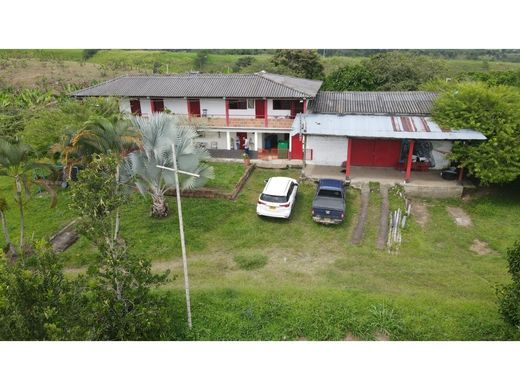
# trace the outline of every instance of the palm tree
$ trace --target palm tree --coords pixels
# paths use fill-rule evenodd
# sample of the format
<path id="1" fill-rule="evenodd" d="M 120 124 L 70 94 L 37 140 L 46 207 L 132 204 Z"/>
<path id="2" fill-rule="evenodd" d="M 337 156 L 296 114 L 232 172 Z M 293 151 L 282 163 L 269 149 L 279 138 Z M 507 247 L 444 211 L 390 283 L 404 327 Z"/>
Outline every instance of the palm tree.
<path id="1" fill-rule="evenodd" d="M 54 207 L 56 203 L 56 194 L 44 181 L 35 179 L 34 177 L 38 168 L 42 168 L 47 170 L 51 169 L 49 165 L 32 162 L 30 159 L 30 146 L 20 143 L 10 143 L 4 140 L 0 140 L 0 176 L 4 176 L 13 178 L 15 186 L 15 201 L 18 206 L 20 214 L 20 248 L 23 256 L 25 243 L 24 240 L 25 224 L 24 207 L 31 196 L 30 184 L 36 183 L 43 186 L 51 195 L 51 207 Z"/>
<path id="2" fill-rule="evenodd" d="M 63 138 L 61 143 L 53 145 L 51 149 L 51 153 L 59 153 L 62 158 L 62 162 L 65 167 L 66 179 L 70 178 L 70 173 L 73 164 L 89 162 L 93 154 L 111 154 L 122 158 L 131 151 L 137 149 L 140 144 L 140 137 L 130 120 L 124 119 L 120 119 L 115 117 L 110 119 L 102 118 L 98 118 L 87 121 L 80 130 L 66 134 Z"/>
<path id="3" fill-rule="evenodd" d="M 182 190 L 198 188 L 202 186 L 208 179 L 213 178 L 213 167 L 201 162 L 209 158 L 209 153 L 203 148 L 195 144 L 194 140 L 199 136 L 191 126 L 180 124 L 173 116 L 162 113 L 152 114 L 149 118 L 135 117 L 133 122 L 142 136 L 142 149 L 132 152 L 126 157 L 122 172 L 122 180 L 133 180 L 142 195 L 150 194 L 152 201 L 151 215 L 155 217 L 166 217 L 169 211 L 165 196 L 167 192 L 175 189 L 175 173 L 157 167 L 157 165 L 172 166 L 172 144 L 174 144 L 177 157 L 178 169 L 188 172 L 199 174 L 199 178 L 180 174 L 179 185 Z"/>
<path id="4" fill-rule="evenodd" d="M 4 197 L 0 197 L 0 218 L 2 225 L 3 232 L 6 245 L 4 248 L 4 253 L 6 253 L 8 258 L 12 258 L 16 255 L 16 251 L 14 246 L 11 241 L 9 233 L 6 219 L 5 214 L 9 207 L 7 202 Z"/>

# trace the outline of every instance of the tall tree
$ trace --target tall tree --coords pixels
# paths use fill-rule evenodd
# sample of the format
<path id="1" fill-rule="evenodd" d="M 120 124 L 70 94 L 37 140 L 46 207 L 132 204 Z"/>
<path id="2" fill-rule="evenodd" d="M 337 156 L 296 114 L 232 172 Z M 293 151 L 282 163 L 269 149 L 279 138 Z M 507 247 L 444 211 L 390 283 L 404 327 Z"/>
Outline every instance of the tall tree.
<path id="1" fill-rule="evenodd" d="M 445 63 L 441 60 L 409 53 L 395 51 L 375 55 L 361 63 L 374 77 L 375 90 L 384 91 L 401 90 L 417 90 L 421 84 L 435 78 L 442 77 L 446 71 Z"/>
<path id="2" fill-rule="evenodd" d="M 376 87 L 375 75 L 370 71 L 369 71 L 367 67 L 360 64 L 351 64 L 340 68 L 333 72 L 328 76 L 326 78 L 322 88 L 323 90 L 338 91 L 373 91 Z"/>
<path id="3" fill-rule="evenodd" d="M 324 79 L 324 67 L 316 50 L 298 49 L 292 49 L 288 50 L 276 50 L 271 62 L 276 66 L 280 66 L 289 70 L 296 76 L 311 79 Z"/>
<path id="4" fill-rule="evenodd" d="M 132 118 L 142 137 L 142 149 L 131 153 L 126 158 L 122 173 L 123 180 L 131 180 L 135 182 L 141 194 L 150 196 L 152 200 L 151 215 L 155 217 L 166 217 L 169 212 L 165 197 L 167 192 L 175 189 L 175 173 L 156 167 L 159 165 L 171 167 L 173 163 L 171 145 L 175 145 L 179 170 L 199 174 L 200 178 L 184 175 L 179 175 L 181 189 L 193 189 L 202 186 L 208 179 L 213 177 L 213 168 L 202 162 L 209 158 L 209 154 L 205 149 L 198 146 L 194 140 L 199 136 L 194 128 L 185 124 L 181 124 L 173 116 L 162 113 L 152 114 L 149 118 L 138 117 Z"/>
<path id="5" fill-rule="evenodd" d="M 82 303 L 85 308 L 81 326 L 85 329 L 85 338 L 96 340 L 147 340 L 164 339 L 171 335 L 172 315 L 165 297 L 152 293 L 151 289 L 166 282 L 168 273 L 152 273 L 150 259 L 137 258 L 130 253 L 124 239 L 115 235 L 115 222 L 119 217 L 119 209 L 128 202 L 130 193 L 120 190 L 114 174 L 119 161 L 113 156 L 97 156 L 78 176 L 78 181 L 71 185 L 71 208 L 80 217 L 79 232 L 92 242 L 98 249 L 97 263 L 89 268 Z"/>
<path id="6" fill-rule="evenodd" d="M 455 160 L 468 169 L 469 173 L 479 179 L 485 185 L 511 182 L 520 176 L 520 90 L 514 87 L 502 86 L 491 87 L 483 83 L 459 83 L 440 95 L 436 101 L 432 113 L 433 117 L 437 123 L 444 127 L 459 129 L 473 129 L 481 132 L 489 139 L 486 141 L 470 142 L 466 144 L 455 143 L 451 153 L 451 159 Z"/>

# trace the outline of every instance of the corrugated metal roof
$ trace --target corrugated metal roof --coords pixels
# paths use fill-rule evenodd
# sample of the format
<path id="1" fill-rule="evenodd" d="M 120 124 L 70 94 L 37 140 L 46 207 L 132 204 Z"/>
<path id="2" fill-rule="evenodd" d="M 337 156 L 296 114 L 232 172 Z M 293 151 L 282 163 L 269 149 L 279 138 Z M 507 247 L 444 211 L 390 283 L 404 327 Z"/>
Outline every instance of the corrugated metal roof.
<path id="1" fill-rule="evenodd" d="M 308 110 L 316 113 L 351 114 L 384 114 L 407 115 L 428 115 L 431 111 L 437 94 L 432 92 L 413 91 L 385 92 L 335 92 L 323 91 L 318 93 L 314 101 L 310 102 Z"/>
<path id="2" fill-rule="evenodd" d="M 323 82 L 319 80 L 311 80 L 272 74 L 263 72 L 253 74 L 216 74 L 190 73 L 173 75 L 123 76 L 76 92 L 71 95 L 76 97 L 97 96 L 161 97 L 238 97 L 261 98 L 314 98 Z"/>
<path id="3" fill-rule="evenodd" d="M 482 133 L 467 129 L 443 129 L 429 117 L 409 116 L 358 115 L 348 115 L 310 114 L 304 115 L 298 114 L 292 126 L 292 135 L 299 133 L 302 125 L 307 134 L 327 136 L 342 136 L 362 138 L 420 139 L 439 140 L 485 140 L 486 138 Z"/>

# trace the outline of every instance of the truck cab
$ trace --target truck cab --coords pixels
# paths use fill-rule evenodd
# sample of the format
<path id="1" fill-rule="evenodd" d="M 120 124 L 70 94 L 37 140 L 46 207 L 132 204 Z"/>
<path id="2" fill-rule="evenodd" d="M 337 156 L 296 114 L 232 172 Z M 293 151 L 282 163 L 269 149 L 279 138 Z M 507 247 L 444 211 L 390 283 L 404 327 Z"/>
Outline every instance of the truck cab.
<path id="1" fill-rule="evenodd" d="M 314 199 L 312 203 L 312 217 L 315 222 L 326 224 L 338 224 L 343 222 L 345 214 L 345 195 L 346 193 L 344 183 L 343 181 L 334 179 L 320 179 L 318 183 Z"/>

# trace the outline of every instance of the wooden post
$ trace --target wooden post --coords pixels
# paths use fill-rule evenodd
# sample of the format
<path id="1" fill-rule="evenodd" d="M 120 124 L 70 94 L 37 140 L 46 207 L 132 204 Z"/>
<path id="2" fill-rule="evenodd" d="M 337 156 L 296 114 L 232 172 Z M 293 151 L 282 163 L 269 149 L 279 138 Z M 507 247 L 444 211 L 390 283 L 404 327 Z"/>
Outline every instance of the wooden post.
<path id="1" fill-rule="evenodd" d="M 415 140 L 409 140 L 409 147 L 407 163 L 406 169 L 405 180 L 407 182 L 411 181 L 410 180 L 411 173 L 412 161 L 413 152 L 415 141 Z"/>
<path id="2" fill-rule="evenodd" d="M 463 177 L 464 168 L 462 164 L 459 169 L 460 169 L 458 178 L 458 182 L 462 185 Z"/>
<path id="3" fill-rule="evenodd" d="M 225 98 L 225 113 L 226 123 L 226 127 L 229 127 L 229 102 L 227 98 Z"/>
<path id="4" fill-rule="evenodd" d="M 188 271 L 186 251 L 185 242 L 183 222 L 183 218 L 181 200 L 180 189 L 178 177 L 178 171 L 176 157 L 175 146 L 176 145 L 172 144 L 172 156 L 174 172 L 178 213 L 180 234 L 182 253 L 183 266 L 184 278 L 184 282 L 186 298 L 187 309 L 188 325 L 191 330 L 192 326 L 191 307 L 190 300 L 190 291 L 189 286 Z"/>
<path id="5" fill-rule="evenodd" d="M 268 128 L 268 100 L 269 99 L 265 98 L 264 109 L 264 127 Z"/>
<path id="6" fill-rule="evenodd" d="M 349 137 L 347 143 L 347 150 L 346 169 L 345 175 L 347 179 L 350 178 L 351 158 L 352 142 L 352 138 Z"/>
<path id="7" fill-rule="evenodd" d="M 303 113 L 305 114 L 307 111 L 307 101 L 305 98 L 303 101 Z"/>

